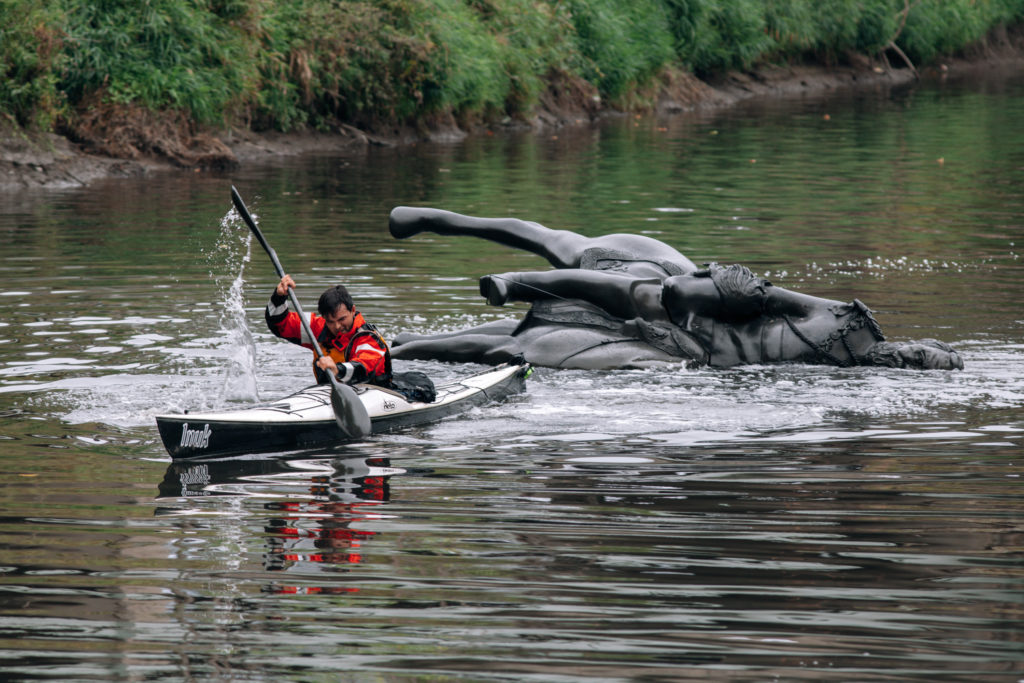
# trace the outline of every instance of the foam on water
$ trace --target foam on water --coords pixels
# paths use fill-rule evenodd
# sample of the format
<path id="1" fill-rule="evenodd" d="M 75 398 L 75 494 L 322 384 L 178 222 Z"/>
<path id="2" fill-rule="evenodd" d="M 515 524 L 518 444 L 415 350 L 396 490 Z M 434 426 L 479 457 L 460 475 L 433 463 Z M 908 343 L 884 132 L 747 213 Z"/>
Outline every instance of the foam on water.
<path id="1" fill-rule="evenodd" d="M 849 368 L 804 365 L 750 366 L 725 370 L 676 365 L 610 372 L 537 368 L 524 394 L 409 433 L 408 438 L 453 444 L 502 441 L 509 448 L 526 448 L 545 441 L 575 441 L 579 444 L 634 439 L 669 445 L 739 441 L 805 433 L 812 439 L 829 440 L 834 433 L 864 434 L 874 425 L 941 416 L 956 424 L 964 408 L 1000 409 L 1024 406 L 1024 374 L 1014 370 L 1024 364 L 1021 346 L 978 340 L 961 343 L 967 369 L 958 372 Z M 43 358 L 4 368 L 4 374 L 29 380 L 2 387 L 4 392 L 32 391 L 39 394 L 38 401 L 65 405 L 64 420 L 71 423 L 101 422 L 122 427 L 151 426 L 154 414 L 236 406 L 254 401 L 258 395 L 276 399 L 311 382 L 308 352 L 265 333 L 253 334 L 239 304 L 233 329 L 221 328 L 216 335 L 158 344 L 147 350 L 147 357 L 162 359 L 160 363 L 130 363 L 118 366 L 74 359 Z M 399 367 L 422 369 L 440 382 L 480 368 L 432 362 L 399 363 Z M 53 382 L 35 380 L 45 367 L 66 376 Z M 243 390 L 237 395 L 224 389 L 233 379 Z M 226 301 L 240 302 L 240 287 Z M 124 354 L 104 354 L 111 360 Z"/>
<path id="2" fill-rule="evenodd" d="M 852 436 L 870 431 L 873 425 L 943 416 L 955 424 L 962 420 L 962 409 L 982 407 L 1018 407 L 1024 404 L 1024 376 L 1011 370 L 1022 365 L 1022 355 L 976 343 L 964 345 L 967 370 L 954 372 L 851 368 L 845 369 L 806 365 L 752 366 L 730 369 L 688 369 L 681 365 L 611 372 L 538 369 L 527 383 L 527 393 L 504 404 L 486 406 L 430 428 L 426 437 L 434 441 L 483 444 L 503 440 L 506 447 L 526 449 L 543 442 L 570 441 L 583 444 L 637 439 L 669 445 L 734 442 L 803 433 L 827 443 L 837 432 Z M 925 430 L 927 438 L 949 437 L 950 432 Z"/>

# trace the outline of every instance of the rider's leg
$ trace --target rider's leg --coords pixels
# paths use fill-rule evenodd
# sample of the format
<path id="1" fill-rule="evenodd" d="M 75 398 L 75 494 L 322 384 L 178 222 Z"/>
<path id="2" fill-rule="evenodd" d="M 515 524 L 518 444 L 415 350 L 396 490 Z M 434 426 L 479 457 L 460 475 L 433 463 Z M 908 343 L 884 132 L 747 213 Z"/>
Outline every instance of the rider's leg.
<path id="1" fill-rule="evenodd" d="M 556 299 L 570 299 L 581 300 L 599 307 L 614 316 L 625 319 L 630 319 L 647 313 L 644 302 L 638 301 L 636 295 L 637 285 L 650 284 L 660 291 L 660 282 L 636 279 L 625 275 L 604 271 L 576 270 L 572 269 L 537 272 L 509 273 L 485 276 L 480 281 L 481 294 L 493 305 L 501 305 L 509 301 L 531 302 Z"/>
<path id="2" fill-rule="evenodd" d="M 538 223 L 514 218 L 478 218 L 437 209 L 405 207 L 397 207 L 391 211 L 389 223 L 390 233 L 400 240 L 425 231 L 448 236 L 470 236 L 482 238 L 507 246 L 528 251 L 543 257 L 556 268 L 572 268 L 577 267 L 590 239 L 569 231 L 550 229 Z"/>

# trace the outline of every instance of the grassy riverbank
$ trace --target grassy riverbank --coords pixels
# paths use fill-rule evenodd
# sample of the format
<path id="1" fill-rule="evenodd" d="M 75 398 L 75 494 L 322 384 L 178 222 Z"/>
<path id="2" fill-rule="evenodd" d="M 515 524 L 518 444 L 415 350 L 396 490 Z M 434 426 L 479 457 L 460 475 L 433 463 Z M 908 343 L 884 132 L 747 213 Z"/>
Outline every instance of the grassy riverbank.
<path id="1" fill-rule="evenodd" d="M 0 120 L 17 129 L 60 133 L 94 151 L 122 158 L 155 155 L 183 165 L 214 163 L 230 152 L 209 132 L 228 129 L 254 131 L 337 130 L 347 125 L 374 132 L 533 119 L 542 111 L 562 106 L 588 111 L 650 107 L 665 82 L 679 78 L 704 79 L 765 64 L 800 62 L 834 67 L 858 61 L 905 68 L 976 46 L 994 33 L 1024 23 L 1024 0 L 569 0 L 0 0 Z"/>

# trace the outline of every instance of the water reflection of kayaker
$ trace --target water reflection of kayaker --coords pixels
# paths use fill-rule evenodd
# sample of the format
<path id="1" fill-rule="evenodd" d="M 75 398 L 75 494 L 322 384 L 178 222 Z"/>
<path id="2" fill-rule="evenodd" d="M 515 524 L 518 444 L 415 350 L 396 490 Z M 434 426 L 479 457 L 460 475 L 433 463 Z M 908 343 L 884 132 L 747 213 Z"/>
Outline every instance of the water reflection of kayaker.
<path id="1" fill-rule="evenodd" d="M 359 504 L 328 502 L 302 503 L 267 503 L 267 510 L 280 515 L 270 518 L 265 529 L 270 547 L 265 564 L 267 569 L 280 570 L 297 563 L 308 562 L 343 565 L 348 564 L 358 564 L 362 562 L 361 543 L 377 535 L 374 531 L 356 528 L 351 525 L 367 520 L 366 511 L 359 508 L 372 503 Z M 311 540 L 314 549 L 303 549 L 302 544 Z"/>
<path id="2" fill-rule="evenodd" d="M 395 358 L 497 363 L 519 355 L 532 364 L 556 367 L 611 368 L 681 360 L 721 367 L 755 363 L 798 362 L 843 366 L 866 365 L 928 369 L 963 369 L 961 357 L 948 345 L 931 339 L 899 343 L 887 342 L 870 310 L 858 300 L 848 303 L 806 295 L 775 286 L 741 266 L 696 268 L 686 257 L 658 240 L 638 235 L 609 235 L 593 239 L 515 219 L 482 219 L 437 210 L 400 207 L 391 212 L 391 233 L 400 239 L 426 230 L 445 235 L 475 236 L 542 255 L 559 270 L 486 276 L 481 279 L 481 292 L 494 306 L 517 300 L 534 304 L 523 321 L 501 321 L 454 333 L 430 336 L 400 335 L 395 341 Z"/>
<path id="3" fill-rule="evenodd" d="M 264 503 L 262 509 L 267 513 L 261 524 L 264 532 L 258 539 L 264 545 L 263 568 L 291 578 L 286 585 L 276 582 L 264 588 L 267 593 L 349 593 L 359 589 L 331 581 L 326 585 L 308 585 L 313 576 L 324 578 L 320 567 L 329 566 L 336 570 L 361 564 L 364 560 L 364 544 L 378 537 L 380 532 L 365 527 L 380 518 L 380 511 L 390 498 L 390 478 L 405 471 L 392 467 L 389 459 L 382 457 L 359 457 L 329 461 L 316 459 L 271 457 L 260 459 L 228 459 L 199 462 L 176 461 L 170 464 L 159 486 L 159 499 L 202 499 L 211 504 L 218 498 L 277 495 L 277 499 Z M 170 515 L 187 513 L 195 508 L 161 507 L 155 514 Z M 297 484 L 307 495 L 296 492 Z"/>
<path id="4" fill-rule="evenodd" d="M 378 532 L 363 528 L 364 524 L 377 518 L 376 507 L 389 501 L 389 461 L 384 458 L 369 458 L 336 463 L 335 474 L 314 476 L 310 490 L 313 499 L 268 502 L 264 508 L 271 513 L 264 530 L 268 547 L 264 559 L 264 568 L 271 571 L 286 571 L 295 568 L 298 574 L 310 574 L 308 565 L 332 565 L 335 570 L 363 563 L 363 544 L 377 536 Z M 337 593 L 358 591 L 356 587 L 333 585 L 284 585 L 275 583 L 265 589 L 270 593 Z"/>
<path id="5" fill-rule="evenodd" d="M 322 374 L 326 371 L 334 372 L 339 381 L 346 383 L 366 382 L 386 386 L 390 386 L 392 373 L 390 353 L 387 344 L 374 326 L 368 323 L 356 308 L 350 293 L 343 285 L 335 285 L 325 290 L 318 300 L 318 314 L 310 314 L 309 326 L 325 354 L 315 361 L 315 370 L 318 382 L 325 383 L 328 378 Z M 265 312 L 267 326 L 273 334 L 288 341 L 312 349 L 313 340 L 307 339 L 297 313 L 288 309 L 288 290 L 296 285 L 290 275 L 285 274 L 275 288 Z"/>

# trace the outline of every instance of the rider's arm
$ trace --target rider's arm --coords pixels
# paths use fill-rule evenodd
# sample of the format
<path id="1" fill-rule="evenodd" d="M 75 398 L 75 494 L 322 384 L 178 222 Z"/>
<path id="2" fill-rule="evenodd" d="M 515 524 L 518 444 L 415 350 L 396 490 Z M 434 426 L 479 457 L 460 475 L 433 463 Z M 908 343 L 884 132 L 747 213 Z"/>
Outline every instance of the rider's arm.
<path id="1" fill-rule="evenodd" d="M 294 282 L 289 275 L 285 275 L 272 293 L 270 300 L 265 310 L 265 318 L 268 328 L 274 335 L 291 342 L 312 349 L 312 341 L 306 335 L 298 314 L 288 308 L 288 288 L 294 286 Z M 324 324 L 323 318 L 316 315 L 310 315 L 310 326 L 314 335 L 318 335 Z"/>
<path id="2" fill-rule="evenodd" d="M 371 334 L 364 333 L 357 337 L 352 349 L 352 355 L 346 362 L 338 363 L 328 356 L 323 356 L 318 360 L 317 365 L 320 369 L 334 372 L 340 382 L 352 384 L 366 381 L 371 378 L 384 376 L 386 372 L 386 354 L 377 339 Z"/>

